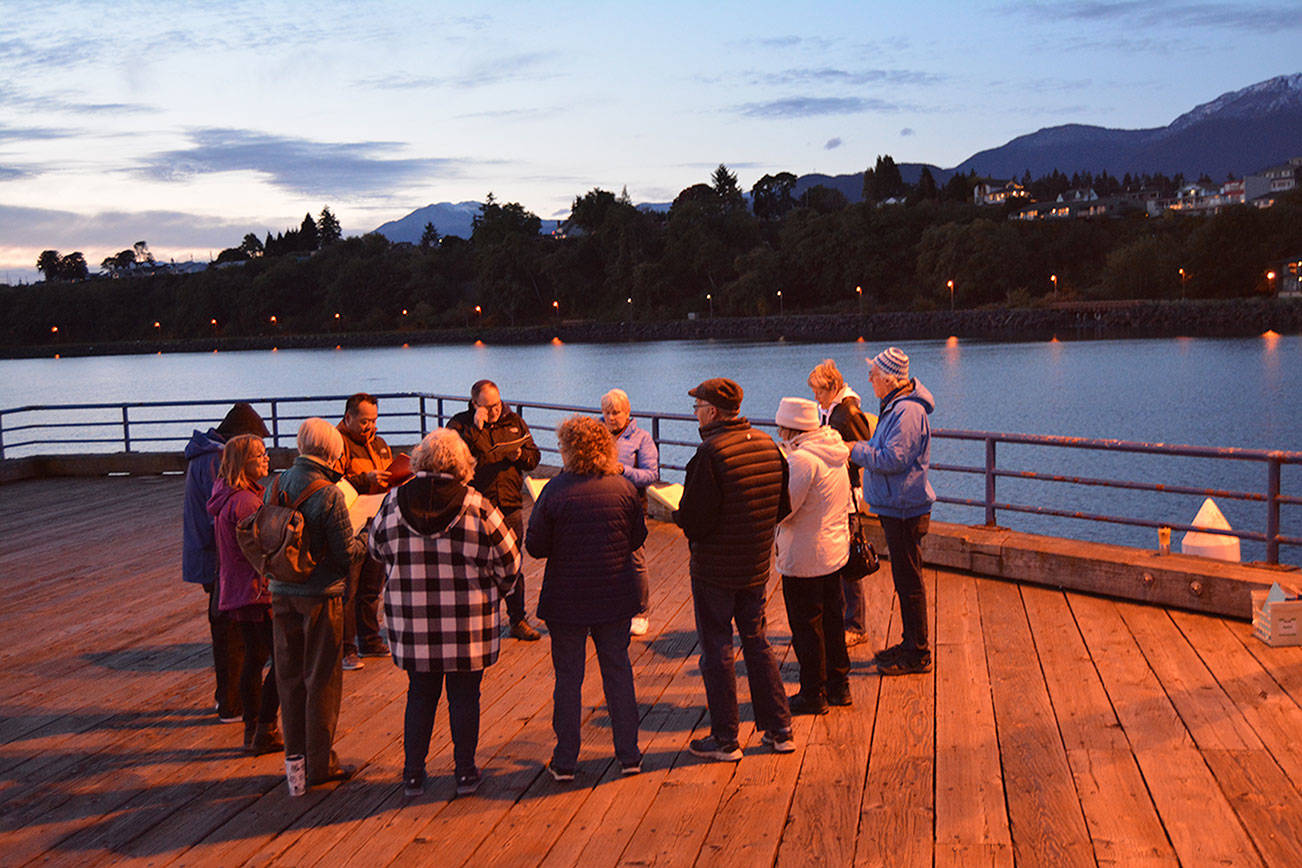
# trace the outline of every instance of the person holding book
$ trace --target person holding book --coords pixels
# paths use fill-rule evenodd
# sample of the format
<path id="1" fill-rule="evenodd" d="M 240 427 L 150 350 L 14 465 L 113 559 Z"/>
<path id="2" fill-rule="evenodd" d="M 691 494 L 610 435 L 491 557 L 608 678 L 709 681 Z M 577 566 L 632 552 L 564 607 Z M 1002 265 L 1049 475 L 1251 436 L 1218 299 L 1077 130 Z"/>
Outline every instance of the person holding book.
<path id="1" fill-rule="evenodd" d="M 533 470 L 540 462 L 541 454 L 524 420 L 503 403 L 497 386 L 493 381 L 484 379 L 472 384 L 469 408 L 450 419 L 447 426 L 462 437 L 477 463 L 471 485 L 500 510 L 518 545 L 523 548 L 524 535 L 522 494 L 524 473 Z M 518 640 L 537 641 L 541 636 L 526 619 L 524 577 L 522 572 L 516 576 L 514 590 L 505 598 L 511 635 Z"/>
<path id="2" fill-rule="evenodd" d="M 392 450 L 377 433 L 378 399 L 364 391 L 347 398 L 344 417 L 337 426 L 345 446 L 339 465 L 344 479 L 360 494 L 378 494 L 388 490 L 391 480 Z M 355 565 L 349 579 L 348 592 L 344 601 L 344 629 L 342 666 L 346 671 L 363 668 L 361 657 L 384 657 L 389 655 L 389 648 L 380 634 L 378 613 L 384 577 L 379 564 L 368 556 Z"/>

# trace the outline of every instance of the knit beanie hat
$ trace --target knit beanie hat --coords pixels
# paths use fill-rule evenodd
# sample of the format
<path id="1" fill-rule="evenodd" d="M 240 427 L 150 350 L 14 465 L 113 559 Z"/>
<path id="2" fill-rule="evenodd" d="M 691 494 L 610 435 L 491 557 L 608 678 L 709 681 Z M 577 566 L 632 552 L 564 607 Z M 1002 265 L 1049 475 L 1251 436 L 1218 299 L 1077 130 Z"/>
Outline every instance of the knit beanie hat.
<path id="1" fill-rule="evenodd" d="M 812 431 L 818 429 L 821 425 L 818 405 L 814 402 L 807 399 L 792 397 L 783 397 L 780 402 L 775 421 L 781 427 L 798 431 Z"/>
<path id="2" fill-rule="evenodd" d="M 900 348 L 892 346 L 884 350 L 869 360 L 870 364 L 876 366 L 883 374 L 903 379 L 909 379 L 909 357 Z"/>
<path id="3" fill-rule="evenodd" d="M 217 433 L 228 440 L 233 437 L 240 434 L 251 434 L 263 438 L 271 436 L 262 419 L 248 402 L 237 402 L 231 409 L 217 428 Z"/>

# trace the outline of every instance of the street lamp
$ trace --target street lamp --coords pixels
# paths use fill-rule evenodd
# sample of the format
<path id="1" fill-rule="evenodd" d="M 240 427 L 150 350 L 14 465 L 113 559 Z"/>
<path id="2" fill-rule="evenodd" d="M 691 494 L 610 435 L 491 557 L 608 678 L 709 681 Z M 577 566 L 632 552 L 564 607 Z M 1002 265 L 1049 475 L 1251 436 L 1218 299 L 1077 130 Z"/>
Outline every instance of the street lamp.
<path id="1" fill-rule="evenodd" d="M 1178 271 L 1181 281 L 1181 295 L 1182 301 L 1186 296 L 1186 290 L 1187 272 L 1182 266 Z"/>
<path id="2" fill-rule="evenodd" d="M 951 312 L 955 311 L 954 310 L 954 281 L 951 279 L 947 281 L 947 286 L 949 291 L 951 303 Z"/>
<path id="3" fill-rule="evenodd" d="M 783 299 L 783 294 L 780 289 L 776 294 L 779 302 L 780 310 L 780 315 L 782 315 L 784 310 Z"/>
<path id="4" fill-rule="evenodd" d="M 1056 295 L 1058 279 L 1056 274 L 1051 274 L 1050 279 L 1053 286 L 1053 291 Z"/>
<path id="5" fill-rule="evenodd" d="M 709 309 L 709 315 L 712 319 L 713 311 L 712 298 L 712 294 L 708 293 L 707 292 L 706 297 Z"/>
<path id="6" fill-rule="evenodd" d="M 1275 292 L 1274 283 L 1276 276 L 1275 270 L 1271 270 L 1265 273 L 1268 284 L 1268 291 Z"/>
<path id="7" fill-rule="evenodd" d="M 864 315 L 863 314 L 863 298 L 862 289 L 858 284 L 855 288 L 858 299 L 858 311 L 860 316 Z"/>

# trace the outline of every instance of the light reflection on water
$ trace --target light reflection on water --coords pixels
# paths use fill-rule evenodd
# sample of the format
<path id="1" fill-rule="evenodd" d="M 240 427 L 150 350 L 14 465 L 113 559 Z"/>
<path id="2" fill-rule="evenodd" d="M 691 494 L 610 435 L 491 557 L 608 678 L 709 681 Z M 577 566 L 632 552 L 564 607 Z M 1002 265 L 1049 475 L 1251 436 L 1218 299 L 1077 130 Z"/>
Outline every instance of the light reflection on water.
<path id="1" fill-rule="evenodd" d="M 770 419 L 783 395 L 808 396 L 807 372 L 823 358 L 833 357 L 870 411 L 874 405 L 864 360 L 883 346 L 869 341 L 832 343 L 678 341 L 632 344 L 473 345 L 200 353 L 0 361 L 0 408 L 49 403 L 174 400 L 411 391 L 464 395 L 473 381 L 485 376 L 498 382 L 506 399 L 593 406 L 612 385 L 626 389 L 637 409 L 688 414 L 692 403 L 685 391 L 708 376 L 729 376 L 745 388 L 744 414 Z M 1259 338 L 1124 340 L 1006 343 L 949 340 L 900 342 L 911 357 L 913 372 L 937 397 L 934 427 L 1302 451 L 1302 337 L 1267 334 Z M 1209 470 L 1196 463 L 1129 455 L 1092 455 L 1086 463 L 1080 452 L 1001 446 L 1000 463 L 1064 473 L 1263 491 L 1265 470 L 1259 466 L 1219 461 Z M 1198 498 L 1137 494 L 1001 479 L 999 499 L 1051 502 L 1057 507 L 1188 520 L 1197 509 Z M 1019 528 L 1150 545 L 1153 532 L 1002 513 L 1000 522 Z M 980 464 L 981 445 L 936 441 L 936 462 Z M 1221 505 L 1233 524 L 1262 529 L 1262 505 L 1232 502 Z M 980 496 L 981 478 L 945 473 L 936 485 L 948 493 Z M 1284 533 L 1302 537 L 1302 507 L 1284 507 Z M 945 506 L 937 515 L 951 520 L 980 521 L 978 512 Z M 1302 471 L 1285 467 L 1285 493 L 1302 492 Z M 673 436 L 692 439 L 690 429 Z"/>

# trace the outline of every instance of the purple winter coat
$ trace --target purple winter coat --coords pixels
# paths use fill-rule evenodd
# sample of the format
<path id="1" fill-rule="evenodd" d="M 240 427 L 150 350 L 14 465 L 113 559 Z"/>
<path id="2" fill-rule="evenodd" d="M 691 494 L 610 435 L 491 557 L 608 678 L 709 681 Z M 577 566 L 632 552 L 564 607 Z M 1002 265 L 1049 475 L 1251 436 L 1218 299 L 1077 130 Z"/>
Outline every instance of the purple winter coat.
<path id="1" fill-rule="evenodd" d="M 262 504 L 263 490 L 260 486 L 254 489 L 234 489 L 220 476 L 214 482 L 212 494 L 207 503 L 207 512 L 213 516 L 219 565 L 219 609 L 224 612 L 231 612 L 237 620 L 262 620 L 271 606 L 271 596 L 267 580 L 257 574 L 244 555 L 237 542 L 236 527 L 240 520 L 256 511 Z"/>

